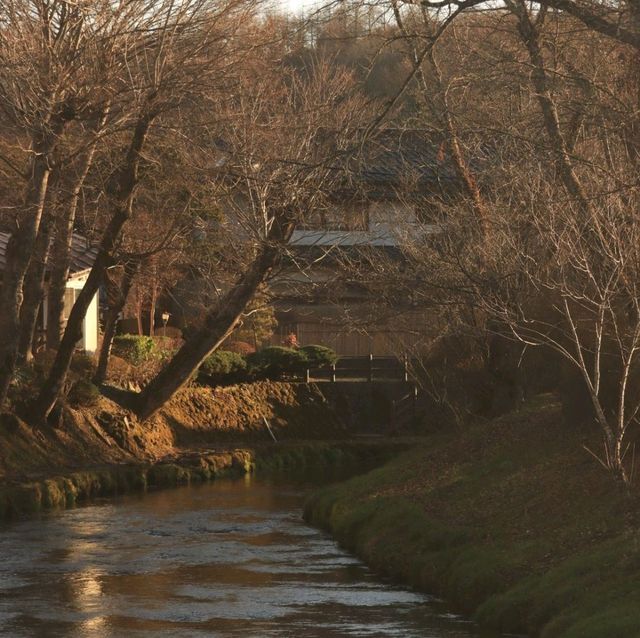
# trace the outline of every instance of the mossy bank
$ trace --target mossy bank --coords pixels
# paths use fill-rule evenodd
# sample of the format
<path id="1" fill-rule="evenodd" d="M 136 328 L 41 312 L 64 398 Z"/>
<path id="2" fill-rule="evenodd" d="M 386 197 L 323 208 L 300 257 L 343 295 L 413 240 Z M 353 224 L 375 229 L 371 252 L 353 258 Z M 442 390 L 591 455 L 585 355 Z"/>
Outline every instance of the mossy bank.
<path id="1" fill-rule="evenodd" d="M 329 529 L 339 541 L 363 557 L 372 567 L 401 581 L 442 596 L 486 626 L 502 631 L 551 638 L 635 638 L 640 636 L 640 506 L 637 489 L 630 495 L 619 488 L 582 447 L 598 444 L 591 432 L 569 428 L 563 424 L 560 407 L 546 396 L 521 411 L 458 433 L 432 435 L 422 445 L 369 473 L 314 494 L 305 507 L 306 520 Z"/>
<path id="2" fill-rule="evenodd" d="M 10 482 L 0 486 L 0 519 L 33 514 L 48 509 L 65 509 L 98 497 L 106 497 L 155 488 L 173 487 L 179 485 L 207 481 L 223 477 L 238 476 L 251 471 L 254 464 L 254 456 L 250 450 L 236 450 L 225 453 L 203 454 L 170 462 L 160 462 L 152 465 L 144 464 L 105 466 L 101 468 L 89 468 L 84 470 L 28 482 Z"/>
<path id="3" fill-rule="evenodd" d="M 267 471 L 348 465 L 354 462 L 369 464 L 386 446 L 351 444 L 340 419 L 314 385 L 262 382 L 215 389 L 196 387 L 185 389 L 151 420 L 141 423 L 129 412 L 103 397 L 93 407 L 78 409 L 66 406 L 57 427 L 33 428 L 13 413 L 0 414 L 0 516 L 22 515 L 49 508 L 70 506 L 95 497 L 201 481 L 258 470 Z"/>
<path id="4" fill-rule="evenodd" d="M 114 465 L 87 469 L 28 482 L 9 482 L 0 486 L 0 519 L 28 516 L 44 510 L 70 508 L 97 498 L 205 482 L 223 478 L 234 478 L 253 473 L 265 476 L 282 474 L 309 475 L 325 474 L 360 468 L 364 471 L 383 462 L 407 447 L 407 442 L 398 441 L 391 445 L 381 441 L 358 442 L 345 440 L 331 441 L 300 441 L 281 444 L 264 444 L 254 448 L 237 449 L 224 452 L 209 452 L 201 451 L 182 454 L 170 460 L 149 464 Z"/>
<path id="5" fill-rule="evenodd" d="M 50 508 L 68 507 L 94 498 L 240 475 L 249 472 L 294 472 L 343 467 L 371 467 L 404 444 L 389 445 L 385 442 L 353 442 L 339 415 L 316 386 L 296 383 L 259 382 L 221 388 L 192 387 L 184 389 L 152 419 L 140 423 L 132 413 L 102 396 L 96 405 L 78 409 L 65 405 L 60 422 L 55 427 L 33 428 L 13 413 L 0 414 L 0 517 L 19 516 Z"/>

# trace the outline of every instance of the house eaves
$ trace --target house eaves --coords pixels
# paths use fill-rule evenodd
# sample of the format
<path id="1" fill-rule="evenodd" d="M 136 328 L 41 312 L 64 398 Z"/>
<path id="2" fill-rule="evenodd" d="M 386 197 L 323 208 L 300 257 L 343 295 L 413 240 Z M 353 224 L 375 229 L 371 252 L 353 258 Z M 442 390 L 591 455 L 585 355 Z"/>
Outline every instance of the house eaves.
<path id="1" fill-rule="evenodd" d="M 90 270 L 94 263 L 98 253 L 98 249 L 95 245 L 91 245 L 86 238 L 74 232 L 72 239 L 71 258 L 69 278 L 79 278 L 86 274 Z M 5 271 L 6 263 L 6 255 L 8 243 L 11 235 L 5 232 L 0 232 L 0 274 Z"/>

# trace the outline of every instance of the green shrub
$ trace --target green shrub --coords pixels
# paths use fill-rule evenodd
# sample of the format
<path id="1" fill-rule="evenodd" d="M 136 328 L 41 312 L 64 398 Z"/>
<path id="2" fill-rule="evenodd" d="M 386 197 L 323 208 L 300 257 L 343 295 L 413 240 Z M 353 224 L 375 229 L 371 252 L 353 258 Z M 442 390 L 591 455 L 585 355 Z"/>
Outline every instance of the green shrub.
<path id="1" fill-rule="evenodd" d="M 137 335 L 126 334 L 114 337 L 112 348 L 113 354 L 123 359 L 136 366 L 153 357 L 156 353 L 156 345 L 153 338 L 145 335 Z"/>
<path id="2" fill-rule="evenodd" d="M 80 379 L 72 385 L 67 397 L 70 404 L 77 407 L 91 407 L 97 404 L 100 396 L 100 393 L 97 387 L 89 381 L 85 379 Z"/>
<path id="3" fill-rule="evenodd" d="M 29 398 L 39 391 L 39 387 L 44 377 L 42 373 L 37 368 L 31 364 L 25 364 L 17 367 L 14 373 L 8 393 L 8 398 L 12 407 L 12 411 L 19 412 L 26 408 Z"/>
<path id="4" fill-rule="evenodd" d="M 319 345 L 308 345 L 299 349 L 306 357 L 311 367 L 319 367 L 333 365 L 338 359 L 338 355 L 330 348 Z"/>
<path id="5" fill-rule="evenodd" d="M 152 338 L 154 342 L 154 348 L 152 349 L 152 353 L 145 361 L 149 361 L 150 358 L 165 362 L 173 357 L 173 356 L 184 342 L 180 339 L 174 339 L 167 336 L 157 335 Z"/>
<path id="6" fill-rule="evenodd" d="M 218 350 L 207 357 L 200 367 L 200 375 L 201 379 L 209 383 L 231 383 L 240 381 L 244 379 L 246 374 L 247 365 L 243 357 L 239 354 L 230 351 Z"/>
<path id="7" fill-rule="evenodd" d="M 308 363 L 307 355 L 300 350 L 278 346 L 270 346 L 248 356 L 247 361 L 253 374 L 259 378 L 265 378 L 273 380 L 290 377 L 302 374 Z"/>
<path id="8" fill-rule="evenodd" d="M 40 381 L 41 377 L 38 370 L 32 365 L 28 363 L 17 366 L 12 379 L 12 385 L 19 390 L 27 390 L 28 388 L 32 388 Z"/>

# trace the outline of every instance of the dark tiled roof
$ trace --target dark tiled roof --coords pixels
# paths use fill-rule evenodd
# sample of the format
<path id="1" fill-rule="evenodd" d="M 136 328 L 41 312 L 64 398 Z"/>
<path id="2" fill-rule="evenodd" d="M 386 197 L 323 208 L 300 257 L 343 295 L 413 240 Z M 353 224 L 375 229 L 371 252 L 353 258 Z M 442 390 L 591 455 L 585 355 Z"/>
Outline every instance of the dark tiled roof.
<path id="1" fill-rule="evenodd" d="M 416 188 L 433 188 L 450 186 L 456 182 L 457 178 L 448 150 L 442 141 L 425 132 L 414 130 L 403 131 L 391 129 L 379 133 L 373 138 L 366 141 L 358 152 L 347 160 L 347 179 L 351 189 L 359 187 L 371 192 L 379 189 L 383 192 L 389 189 L 405 186 Z"/>
<path id="2" fill-rule="evenodd" d="M 86 238 L 78 234 L 74 233 L 72 242 L 70 276 L 74 275 L 91 268 L 94 262 L 98 252 L 97 247 L 90 245 Z M 6 252 L 10 234 L 5 232 L 0 232 L 0 274 L 4 271 L 6 263 Z"/>
<path id="3" fill-rule="evenodd" d="M 406 180 L 412 180 L 422 185 L 456 181 L 456 175 L 450 161 L 448 154 L 441 144 L 429 136 L 416 131 L 402 131 L 392 130 L 383 132 L 365 144 L 360 155 L 353 162 L 355 177 L 365 182 L 383 184 L 398 184 Z"/>

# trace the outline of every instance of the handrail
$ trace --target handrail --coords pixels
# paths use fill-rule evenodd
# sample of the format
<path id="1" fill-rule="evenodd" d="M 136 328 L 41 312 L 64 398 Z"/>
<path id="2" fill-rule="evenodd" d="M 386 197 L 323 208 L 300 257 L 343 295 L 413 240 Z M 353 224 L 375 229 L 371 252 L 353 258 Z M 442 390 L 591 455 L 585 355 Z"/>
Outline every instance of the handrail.
<path id="1" fill-rule="evenodd" d="M 327 376 L 329 381 L 333 382 L 337 381 L 339 377 L 344 380 L 352 380 L 365 378 L 370 382 L 377 380 L 396 380 L 409 381 L 409 366 L 407 357 L 379 356 L 370 355 L 364 356 L 355 356 L 351 355 L 340 357 L 335 363 L 330 366 L 310 367 L 305 370 L 305 381 L 309 382 L 312 376 L 321 378 Z M 342 361 L 345 365 L 341 366 Z"/>

